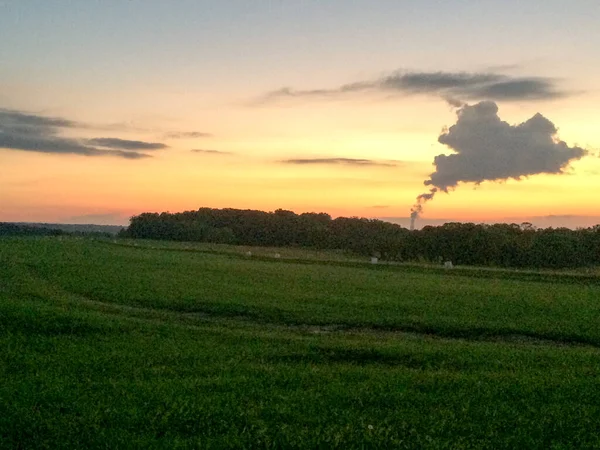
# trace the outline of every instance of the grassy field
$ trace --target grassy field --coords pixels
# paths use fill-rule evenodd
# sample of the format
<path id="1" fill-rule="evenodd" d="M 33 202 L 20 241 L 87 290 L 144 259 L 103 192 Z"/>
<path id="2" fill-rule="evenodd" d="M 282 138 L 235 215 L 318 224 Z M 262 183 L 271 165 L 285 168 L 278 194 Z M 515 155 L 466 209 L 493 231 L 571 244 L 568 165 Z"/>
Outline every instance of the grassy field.
<path id="1" fill-rule="evenodd" d="M 170 250 L 196 251 L 205 253 L 224 254 L 243 256 L 250 252 L 253 257 L 264 258 L 274 258 L 276 254 L 283 259 L 290 260 L 329 261 L 362 262 L 366 262 L 370 261 L 370 257 L 357 255 L 347 250 L 316 250 L 298 247 L 271 247 L 243 246 L 198 242 L 159 241 L 139 239 L 106 239 L 105 242 L 126 246 L 133 246 L 147 248 Z"/>
<path id="2" fill-rule="evenodd" d="M 592 277 L 469 270 L 442 270 L 400 266 L 369 265 L 340 255 L 286 254 L 277 260 L 266 254 L 243 257 L 243 250 L 150 245 L 131 246 L 99 241 L 45 238 L 41 239 L 0 239 L 0 448 L 446 448 L 545 449 L 600 448 L 600 279 Z"/>

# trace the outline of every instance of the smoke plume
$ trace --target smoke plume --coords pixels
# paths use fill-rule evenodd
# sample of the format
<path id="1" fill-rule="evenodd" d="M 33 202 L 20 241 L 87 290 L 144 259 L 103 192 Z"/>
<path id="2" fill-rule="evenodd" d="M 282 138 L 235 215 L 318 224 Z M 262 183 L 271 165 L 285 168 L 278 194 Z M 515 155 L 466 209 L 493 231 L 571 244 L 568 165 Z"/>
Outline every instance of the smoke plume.
<path id="1" fill-rule="evenodd" d="M 570 163 L 585 156 L 589 151 L 576 146 L 571 147 L 557 137 L 557 129 L 551 121 L 538 113 L 523 123 L 513 125 L 501 120 L 498 114 L 498 106 L 493 101 L 483 101 L 473 105 L 464 105 L 457 109 L 457 122 L 439 136 L 438 141 L 454 152 L 448 155 L 442 154 L 436 156 L 433 163 L 436 169 L 424 183 L 430 190 L 418 196 L 415 204 L 411 210 L 411 227 L 422 212 L 424 203 L 434 198 L 435 194 L 440 191 L 447 192 L 461 183 L 473 182 L 477 185 L 484 181 L 519 180 L 523 177 L 538 174 L 562 174 Z"/>

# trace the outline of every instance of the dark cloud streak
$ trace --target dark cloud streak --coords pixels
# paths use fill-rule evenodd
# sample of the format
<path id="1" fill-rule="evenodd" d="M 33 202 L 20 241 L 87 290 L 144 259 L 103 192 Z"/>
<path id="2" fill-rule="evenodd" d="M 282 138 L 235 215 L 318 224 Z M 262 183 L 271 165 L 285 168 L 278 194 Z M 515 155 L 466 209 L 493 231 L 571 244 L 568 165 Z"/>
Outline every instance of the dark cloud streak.
<path id="1" fill-rule="evenodd" d="M 48 128 L 75 128 L 83 126 L 80 123 L 62 118 L 41 116 L 17 111 L 4 109 L 0 108 L 0 127 L 25 127 Z"/>
<path id="2" fill-rule="evenodd" d="M 213 137 L 212 133 L 199 132 L 194 131 L 190 132 L 169 132 L 164 135 L 166 139 L 183 139 L 202 138 L 206 138 Z"/>
<path id="3" fill-rule="evenodd" d="M 158 150 L 168 148 L 167 144 L 159 143 L 155 143 L 132 140 L 127 140 L 116 138 L 95 138 L 86 140 L 89 144 L 103 147 L 124 150 Z"/>
<path id="4" fill-rule="evenodd" d="M 259 104 L 279 99 L 292 98 L 336 98 L 352 94 L 373 92 L 394 93 L 409 95 L 419 94 L 428 95 L 433 95 L 448 99 L 483 100 L 502 100 L 506 101 L 527 100 L 547 100 L 568 95 L 557 89 L 555 80 L 541 77 L 521 77 L 495 73 L 443 72 L 406 72 L 398 71 L 390 75 L 369 81 L 361 81 L 344 85 L 331 89 L 297 90 L 287 87 L 266 94 L 258 102 Z"/>
<path id="5" fill-rule="evenodd" d="M 86 127 L 76 122 L 61 118 L 49 117 L 5 109 L 0 109 L 0 148 L 12 150 L 26 151 L 50 154 L 73 154 L 85 156 L 114 156 L 129 159 L 139 159 L 149 157 L 148 155 L 134 151 L 126 151 L 122 148 L 115 150 L 101 149 L 89 144 L 89 141 L 59 135 L 60 129 Z M 126 142 L 137 142 L 135 141 L 122 141 Z"/>
<path id="6" fill-rule="evenodd" d="M 145 154 L 133 151 L 111 150 L 106 150 L 80 144 L 77 140 L 68 138 L 53 137 L 33 136 L 29 137 L 12 135 L 0 131 L 0 148 L 52 154 L 75 154 L 85 156 L 115 156 L 130 159 L 139 159 L 151 156 Z"/>
<path id="7" fill-rule="evenodd" d="M 230 155 L 234 154 L 232 152 L 215 150 L 207 149 L 192 149 L 191 152 L 196 153 L 206 154 L 219 155 Z"/>
<path id="8" fill-rule="evenodd" d="M 366 159 L 342 158 L 301 158 L 299 159 L 291 159 L 279 161 L 282 163 L 296 165 L 310 165 L 319 164 L 338 165 L 367 166 L 379 166 L 392 167 L 398 165 L 392 162 L 383 162 L 374 160 Z"/>

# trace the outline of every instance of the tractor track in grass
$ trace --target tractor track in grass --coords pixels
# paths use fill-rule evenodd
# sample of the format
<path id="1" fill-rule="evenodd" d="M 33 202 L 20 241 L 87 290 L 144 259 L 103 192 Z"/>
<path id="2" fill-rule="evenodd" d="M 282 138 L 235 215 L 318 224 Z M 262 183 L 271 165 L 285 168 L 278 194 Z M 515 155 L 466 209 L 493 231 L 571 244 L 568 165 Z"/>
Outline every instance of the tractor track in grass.
<path id="1" fill-rule="evenodd" d="M 478 342 L 494 342 L 513 345 L 580 346 L 600 348 L 600 342 L 596 338 L 583 336 L 577 332 L 563 333 L 544 330 L 540 331 L 530 331 L 514 328 L 444 325 L 436 326 L 416 321 L 381 324 L 351 320 L 342 322 L 317 320 L 309 320 L 293 317 L 293 313 L 277 310 L 268 310 L 242 304 L 221 306 L 218 302 L 196 304 L 187 310 L 165 307 L 150 308 L 142 304 L 126 304 L 111 302 L 101 298 L 92 298 L 87 293 L 71 291 L 53 282 L 35 263 L 19 263 L 22 277 L 20 284 L 27 290 L 31 285 L 36 292 L 22 292 L 33 301 L 43 301 L 65 307 L 82 306 L 110 315 L 126 318 L 152 321 L 156 323 L 174 323 L 184 326 L 197 327 L 209 324 L 230 327 L 253 327 L 258 330 L 284 331 L 298 334 L 313 335 L 325 334 L 332 335 L 352 334 L 390 338 L 417 338 L 455 340 Z M 40 283 L 40 290 L 34 287 Z"/>
<path id="2" fill-rule="evenodd" d="M 286 319 L 278 322 L 262 316 L 255 311 L 242 312 L 238 311 L 216 311 L 209 306 L 205 308 L 197 304 L 192 312 L 165 308 L 152 308 L 136 305 L 127 305 L 92 299 L 80 293 L 69 291 L 37 274 L 32 275 L 39 282 L 44 283 L 53 293 L 56 299 L 43 298 L 37 295 L 29 295 L 30 299 L 48 301 L 63 306 L 84 307 L 110 316 L 160 325 L 166 324 L 182 326 L 187 328 L 198 329 L 213 325 L 229 328 L 249 328 L 266 332 L 286 332 L 298 335 L 345 335 L 368 336 L 387 339 L 420 339 L 471 342 L 484 342 L 511 345 L 577 347 L 600 349 L 600 344 L 591 339 L 576 335 L 562 335 L 536 332 L 526 333 L 511 329 L 500 330 L 482 327 L 456 328 L 438 328 L 416 323 L 387 326 L 370 324 L 350 323 L 330 323 L 304 322 Z"/>

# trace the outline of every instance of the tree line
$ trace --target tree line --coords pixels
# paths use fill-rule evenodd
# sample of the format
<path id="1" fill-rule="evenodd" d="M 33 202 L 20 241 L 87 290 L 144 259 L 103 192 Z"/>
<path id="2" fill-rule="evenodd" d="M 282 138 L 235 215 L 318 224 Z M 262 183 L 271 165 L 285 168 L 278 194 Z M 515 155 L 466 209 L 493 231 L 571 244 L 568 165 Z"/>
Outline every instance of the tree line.
<path id="1" fill-rule="evenodd" d="M 44 224 L 36 225 L 30 225 L 6 222 L 0 222 L 0 237 L 13 237 L 36 236 L 67 236 L 88 237 L 105 238 L 113 236 L 110 233 L 97 231 L 84 231 L 76 230 L 68 231 L 63 229 L 50 227 Z"/>
<path id="2" fill-rule="evenodd" d="M 143 213 L 131 218 L 129 227 L 120 232 L 120 237 L 181 241 L 192 241 L 255 246 L 296 247 L 308 247 L 318 249 L 345 249 L 361 255 L 375 256 L 391 261 L 442 263 L 449 260 L 455 264 L 520 268 L 570 268 L 600 265 L 600 225 L 583 229 L 551 228 L 537 229 L 530 224 L 498 224 L 450 223 L 440 226 L 427 226 L 422 229 L 410 231 L 396 224 L 375 219 L 341 217 L 334 219 L 326 213 L 296 213 L 281 209 L 271 212 L 252 210 L 200 208 L 196 211 L 176 213 Z"/>

